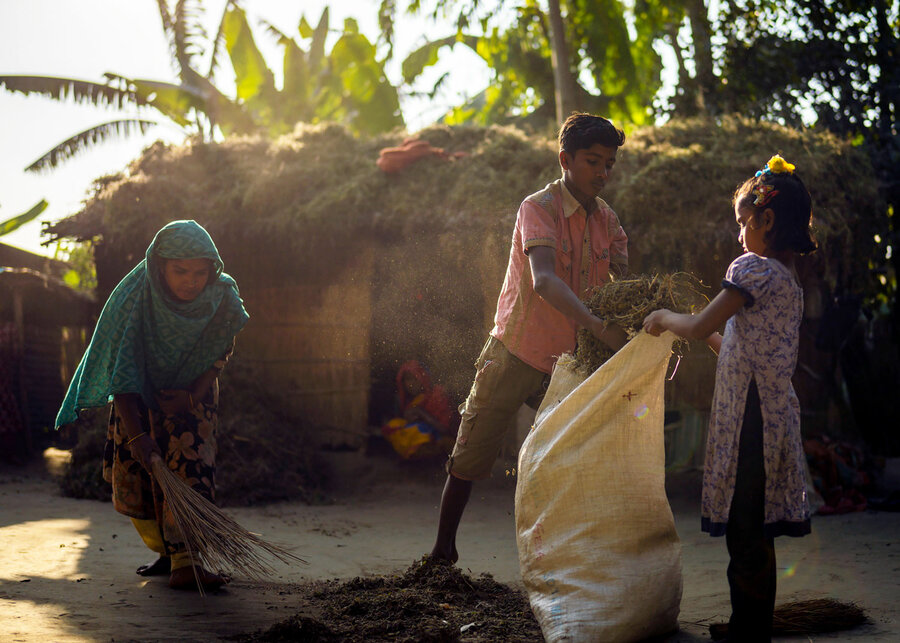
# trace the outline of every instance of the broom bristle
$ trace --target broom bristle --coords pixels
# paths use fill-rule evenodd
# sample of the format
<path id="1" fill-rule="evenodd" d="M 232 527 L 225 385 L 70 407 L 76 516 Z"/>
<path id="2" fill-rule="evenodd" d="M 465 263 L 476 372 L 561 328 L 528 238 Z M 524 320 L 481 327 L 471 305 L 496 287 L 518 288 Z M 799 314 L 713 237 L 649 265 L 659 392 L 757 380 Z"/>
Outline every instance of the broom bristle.
<path id="1" fill-rule="evenodd" d="M 793 634 L 821 633 L 845 630 L 858 626 L 866 621 L 865 610 L 853 603 L 845 603 L 828 598 L 787 603 L 776 607 L 773 616 L 773 631 L 778 633 Z"/>
<path id="2" fill-rule="evenodd" d="M 772 633 L 780 635 L 807 635 L 848 630 L 867 622 L 865 610 L 854 603 L 845 603 L 829 598 L 784 603 L 775 607 L 772 622 Z M 709 629 L 714 641 L 728 637 L 729 623 L 712 623 Z"/>
<path id="3" fill-rule="evenodd" d="M 198 554 L 211 571 L 229 570 L 254 579 L 260 579 L 275 574 L 269 559 L 274 558 L 286 563 L 306 561 L 282 547 L 266 541 L 259 536 L 248 531 L 191 487 L 166 466 L 162 459 L 154 459 L 152 466 L 154 477 L 161 488 L 190 555 Z"/>

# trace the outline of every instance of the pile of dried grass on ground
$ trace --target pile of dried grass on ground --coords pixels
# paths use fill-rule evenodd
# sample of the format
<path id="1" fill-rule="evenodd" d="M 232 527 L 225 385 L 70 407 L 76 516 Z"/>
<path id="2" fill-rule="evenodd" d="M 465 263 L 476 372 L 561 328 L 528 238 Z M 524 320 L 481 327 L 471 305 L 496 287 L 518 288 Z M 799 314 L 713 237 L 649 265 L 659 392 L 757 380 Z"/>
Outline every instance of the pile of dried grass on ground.
<path id="1" fill-rule="evenodd" d="M 699 281 L 687 273 L 675 273 L 665 275 L 643 276 L 610 282 L 595 289 L 584 302 L 593 313 L 608 323 L 613 323 L 625 330 L 629 340 L 641 330 L 644 318 L 653 311 L 665 308 L 681 313 L 697 312 L 708 300 L 702 293 Z M 572 364 L 577 372 L 586 376 L 591 374 L 613 355 L 613 351 L 587 330 L 581 328 L 578 332 L 575 352 L 571 359 L 562 362 Z"/>
<path id="2" fill-rule="evenodd" d="M 426 557 L 415 562 L 401 575 L 360 577 L 341 583 L 335 580 L 315 582 L 298 588 L 300 612 L 264 631 L 233 638 L 244 643 L 292 641 L 357 643 L 383 641 L 401 642 L 442 641 L 492 642 L 497 641 L 520 642 L 543 640 L 540 628 L 531 611 L 527 596 L 521 591 L 497 582 L 488 573 L 472 579 L 456 566 L 432 562 Z"/>

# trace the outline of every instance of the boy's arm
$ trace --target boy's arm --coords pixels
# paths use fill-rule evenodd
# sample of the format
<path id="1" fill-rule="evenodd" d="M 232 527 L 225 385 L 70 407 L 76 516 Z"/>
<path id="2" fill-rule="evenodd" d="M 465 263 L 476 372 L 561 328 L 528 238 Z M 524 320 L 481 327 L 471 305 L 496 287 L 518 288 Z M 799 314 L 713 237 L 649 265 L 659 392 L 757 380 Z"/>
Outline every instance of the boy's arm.
<path id="1" fill-rule="evenodd" d="M 529 249 L 528 255 L 535 292 L 556 309 L 586 329 L 616 351 L 626 344 L 627 337 L 622 329 L 613 324 L 607 325 L 598 317 L 592 314 L 566 283 L 557 276 L 555 270 L 555 249 L 549 246 L 536 246 Z"/>

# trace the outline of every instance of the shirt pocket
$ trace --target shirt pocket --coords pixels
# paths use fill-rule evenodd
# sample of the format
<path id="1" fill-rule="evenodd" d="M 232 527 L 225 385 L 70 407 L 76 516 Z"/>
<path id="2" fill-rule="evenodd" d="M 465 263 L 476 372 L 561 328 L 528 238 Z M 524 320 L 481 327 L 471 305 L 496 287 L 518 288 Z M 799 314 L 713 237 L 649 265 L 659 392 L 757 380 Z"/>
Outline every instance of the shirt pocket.
<path id="1" fill-rule="evenodd" d="M 569 282 L 572 276 L 573 262 L 573 248 L 567 239 L 562 239 L 556 253 L 556 267 L 557 275 Z"/>
<path id="2" fill-rule="evenodd" d="M 591 254 L 593 267 L 591 271 L 592 285 L 598 285 L 609 281 L 610 251 L 607 246 L 602 248 L 592 248 Z"/>

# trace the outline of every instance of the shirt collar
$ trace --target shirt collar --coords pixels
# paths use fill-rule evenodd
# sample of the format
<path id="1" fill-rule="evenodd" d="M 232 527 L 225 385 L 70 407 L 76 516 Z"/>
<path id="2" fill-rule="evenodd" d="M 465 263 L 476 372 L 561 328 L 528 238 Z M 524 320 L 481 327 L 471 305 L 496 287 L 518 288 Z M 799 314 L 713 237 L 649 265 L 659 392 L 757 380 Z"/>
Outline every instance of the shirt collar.
<path id="1" fill-rule="evenodd" d="M 566 186 L 564 180 L 560 179 L 563 215 L 567 218 L 574 214 L 580 207 L 583 213 L 585 210 L 581 204 L 571 193 Z"/>

